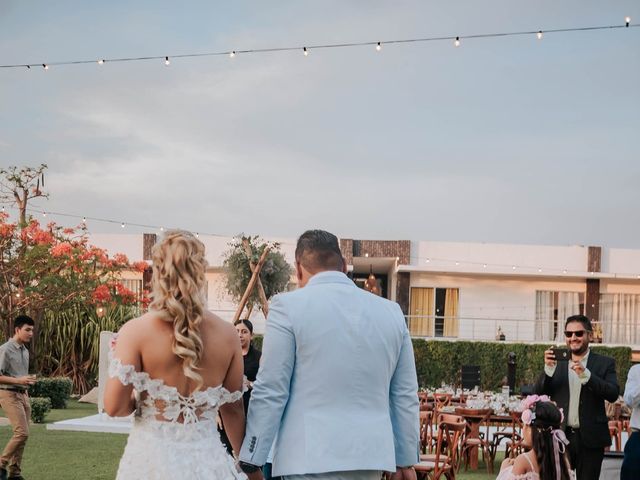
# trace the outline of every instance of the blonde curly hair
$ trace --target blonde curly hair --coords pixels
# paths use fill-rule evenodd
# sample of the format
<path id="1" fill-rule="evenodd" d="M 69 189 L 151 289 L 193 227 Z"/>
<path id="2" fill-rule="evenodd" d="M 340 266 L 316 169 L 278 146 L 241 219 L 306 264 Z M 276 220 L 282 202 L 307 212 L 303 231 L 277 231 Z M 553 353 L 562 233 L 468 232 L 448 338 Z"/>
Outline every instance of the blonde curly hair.
<path id="1" fill-rule="evenodd" d="M 207 264 L 204 245 L 193 235 L 187 231 L 173 230 L 167 232 L 161 241 L 154 246 L 152 252 L 153 267 L 151 302 L 150 309 L 160 312 L 164 320 L 173 324 L 174 332 L 172 346 L 173 353 L 182 359 L 184 375 L 195 382 L 194 392 L 203 386 L 203 378 L 198 372 L 203 350 L 200 328 L 205 309 L 205 290 L 206 282 L 205 275 Z"/>

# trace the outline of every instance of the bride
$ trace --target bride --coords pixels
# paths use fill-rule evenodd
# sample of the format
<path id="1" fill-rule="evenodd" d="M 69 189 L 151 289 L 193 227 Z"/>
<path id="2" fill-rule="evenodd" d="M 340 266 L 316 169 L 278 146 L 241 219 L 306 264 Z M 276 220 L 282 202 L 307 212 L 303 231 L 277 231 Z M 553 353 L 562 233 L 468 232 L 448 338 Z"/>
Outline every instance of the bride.
<path id="1" fill-rule="evenodd" d="M 235 463 L 220 441 L 216 426 L 216 416 L 219 410 L 234 452 L 239 452 L 244 431 L 244 415 L 242 397 L 243 373 L 243 358 L 237 333 L 234 327 L 206 310 L 204 293 L 206 263 L 204 245 L 190 233 L 171 230 L 153 250 L 152 302 L 148 313 L 125 323 L 113 343 L 110 357 L 109 376 L 104 398 L 105 412 L 111 416 L 126 416 L 136 411 L 134 424 L 118 469 L 117 480 L 141 479 L 160 480 L 177 478 L 200 479 L 237 479 L 246 477 L 237 471 Z"/>

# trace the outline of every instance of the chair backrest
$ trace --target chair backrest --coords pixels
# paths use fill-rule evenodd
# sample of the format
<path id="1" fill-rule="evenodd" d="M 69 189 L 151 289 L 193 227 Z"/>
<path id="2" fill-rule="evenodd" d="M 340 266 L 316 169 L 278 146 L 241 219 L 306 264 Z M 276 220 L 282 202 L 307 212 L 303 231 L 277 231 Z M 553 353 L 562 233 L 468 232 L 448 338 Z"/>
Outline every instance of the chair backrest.
<path id="1" fill-rule="evenodd" d="M 434 393 L 435 408 L 436 410 L 440 410 L 442 408 L 450 405 L 453 394 L 449 393 Z"/>
<path id="2" fill-rule="evenodd" d="M 433 411 L 419 411 L 420 437 L 421 451 L 425 453 L 429 452 L 432 446 L 431 442 L 433 435 L 432 425 L 433 415 Z"/>
<path id="3" fill-rule="evenodd" d="M 470 419 L 470 421 L 474 421 L 479 423 L 479 428 L 482 428 L 483 423 L 487 430 L 487 439 L 489 434 L 490 418 L 494 411 L 490 408 L 480 409 L 473 409 L 460 407 L 455 410 L 456 413 L 466 419 Z"/>
<path id="4" fill-rule="evenodd" d="M 438 422 L 438 433 L 436 445 L 436 457 L 435 461 L 436 467 L 434 478 L 439 478 L 439 470 L 443 470 L 443 462 L 440 462 L 440 456 L 443 452 L 448 458 L 447 462 L 454 472 L 458 470 L 460 459 L 461 441 L 467 424 L 463 417 L 454 415 L 440 414 Z"/>

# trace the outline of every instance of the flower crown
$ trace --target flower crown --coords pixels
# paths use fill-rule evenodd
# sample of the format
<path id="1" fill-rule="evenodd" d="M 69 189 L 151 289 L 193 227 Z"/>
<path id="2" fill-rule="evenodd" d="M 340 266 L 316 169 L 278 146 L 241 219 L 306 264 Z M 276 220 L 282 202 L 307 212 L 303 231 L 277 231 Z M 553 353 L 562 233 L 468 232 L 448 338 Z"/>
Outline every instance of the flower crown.
<path id="1" fill-rule="evenodd" d="M 530 425 L 535 421 L 536 417 L 535 410 L 535 406 L 537 402 L 551 402 L 550 396 L 544 395 L 539 396 L 537 395 L 529 395 L 522 401 L 520 406 L 522 411 L 521 418 L 523 424 Z M 564 422 L 564 416 L 563 409 L 559 408 L 561 419 L 560 423 Z"/>

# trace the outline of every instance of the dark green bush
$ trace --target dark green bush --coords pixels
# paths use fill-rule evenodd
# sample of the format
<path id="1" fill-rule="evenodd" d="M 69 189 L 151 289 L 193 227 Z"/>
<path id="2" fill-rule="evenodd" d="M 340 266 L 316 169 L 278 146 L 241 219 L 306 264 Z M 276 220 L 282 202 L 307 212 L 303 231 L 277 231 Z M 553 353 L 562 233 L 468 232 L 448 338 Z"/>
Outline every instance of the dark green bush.
<path id="1" fill-rule="evenodd" d="M 51 399 L 44 397 L 30 397 L 31 413 L 31 420 L 35 423 L 44 423 L 44 420 L 47 414 L 51 409 Z"/>
<path id="2" fill-rule="evenodd" d="M 508 343 L 504 342 L 442 341 L 415 339 L 413 341 L 419 385 L 423 387 L 436 387 L 442 383 L 459 384 L 459 372 L 462 365 L 476 365 L 480 367 L 482 388 L 489 390 L 498 390 L 507 374 L 507 356 L 510 351 L 516 354 L 516 387 L 534 383 L 544 368 L 543 352 L 550 346 L 542 344 Z M 631 349 L 627 347 L 613 347 L 593 346 L 594 352 L 615 358 L 619 385 L 623 391 L 628 371 L 631 366 Z"/>
<path id="3" fill-rule="evenodd" d="M 33 397 L 45 397 L 50 399 L 52 408 L 57 409 L 62 409 L 66 408 L 72 389 L 72 380 L 66 377 L 53 377 L 49 378 L 45 378 L 37 379 L 35 384 L 29 388 L 29 395 Z"/>
<path id="4" fill-rule="evenodd" d="M 507 354 L 513 351 L 516 355 L 516 388 L 534 382 L 544 369 L 543 352 L 552 344 L 538 344 L 468 341 L 463 340 L 453 341 L 442 341 L 414 339 L 413 342 L 419 386 L 424 387 L 439 387 L 441 383 L 456 384 L 460 382 L 459 373 L 462 365 L 480 365 L 482 388 L 489 390 L 499 390 L 503 379 L 507 374 Z M 594 352 L 615 358 L 619 385 L 622 394 L 631 364 L 631 349 L 627 347 L 608 347 L 591 345 Z M 253 340 L 254 347 L 262 349 L 263 336 L 255 336 Z"/>

